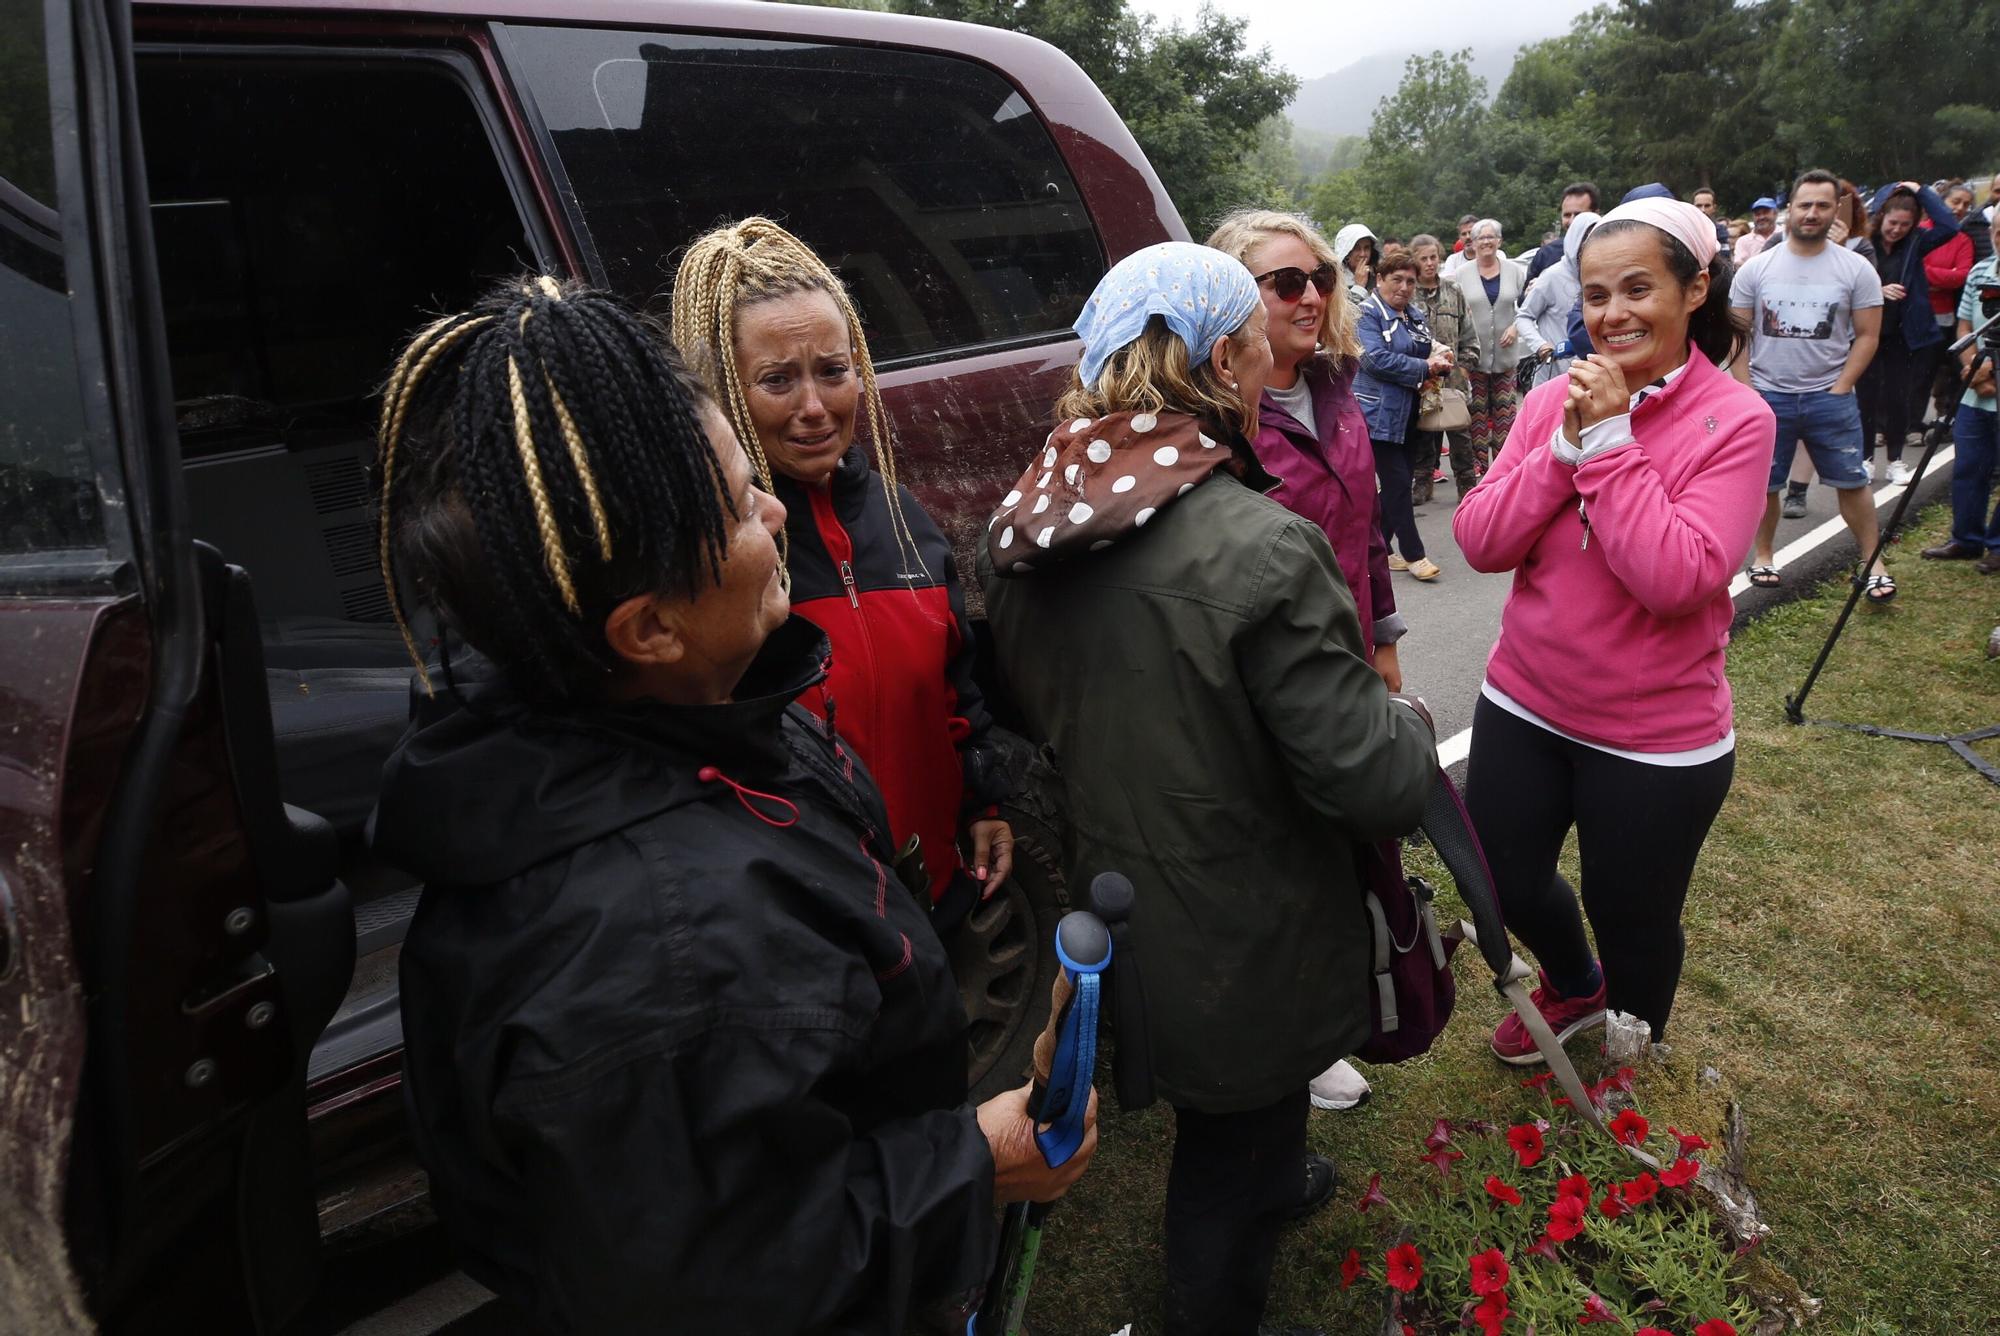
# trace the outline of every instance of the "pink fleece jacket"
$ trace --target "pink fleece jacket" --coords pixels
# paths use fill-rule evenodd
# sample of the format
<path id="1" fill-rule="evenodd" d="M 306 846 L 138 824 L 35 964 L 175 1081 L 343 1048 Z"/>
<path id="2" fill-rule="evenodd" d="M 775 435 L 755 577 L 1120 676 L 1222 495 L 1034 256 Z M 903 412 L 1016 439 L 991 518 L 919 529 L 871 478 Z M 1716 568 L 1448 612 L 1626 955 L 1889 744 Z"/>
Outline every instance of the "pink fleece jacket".
<path id="1" fill-rule="evenodd" d="M 1523 401 L 1502 452 L 1485 479 L 1462 500 L 1453 517 L 1453 531 L 1469 565 L 1483 572 L 1516 572 L 1486 679 L 1515 701 L 1577 737 L 1632 751 L 1672 753 L 1721 741 L 1733 726 L 1724 657 L 1734 607 L 1728 591 L 1764 509 L 1775 438 L 1775 416 L 1759 395 L 1726 376 L 1697 352 L 1685 370 L 1631 414 L 1633 440 L 1570 467 L 1549 449 L 1569 386 L 1566 375 L 1538 387 Z M 1578 500 L 1588 509 L 1588 543 Z"/>

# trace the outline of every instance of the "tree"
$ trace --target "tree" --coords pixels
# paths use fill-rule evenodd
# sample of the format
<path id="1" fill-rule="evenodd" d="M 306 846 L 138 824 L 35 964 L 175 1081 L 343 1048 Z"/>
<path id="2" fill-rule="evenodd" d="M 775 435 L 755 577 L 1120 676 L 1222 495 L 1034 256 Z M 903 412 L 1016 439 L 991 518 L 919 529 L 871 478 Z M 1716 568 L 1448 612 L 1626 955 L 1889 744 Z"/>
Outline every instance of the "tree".
<path id="1" fill-rule="evenodd" d="M 1283 111 L 1297 90 L 1297 78 L 1275 65 L 1268 49 L 1245 50 L 1247 20 L 1232 18 L 1204 4 L 1191 27 L 1161 23 L 1132 11 L 1126 0 L 890 0 L 902 12 L 981 23 L 1031 34 L 1062 49 L 1093 79 L 1132 132 L 1194 235 L 1201 237 L 1226 210 L 1244 204 L 1289 204 L 1292 197 L 1277 163 L 1267 153 L 1269 133 L 1259 128 Z"/>

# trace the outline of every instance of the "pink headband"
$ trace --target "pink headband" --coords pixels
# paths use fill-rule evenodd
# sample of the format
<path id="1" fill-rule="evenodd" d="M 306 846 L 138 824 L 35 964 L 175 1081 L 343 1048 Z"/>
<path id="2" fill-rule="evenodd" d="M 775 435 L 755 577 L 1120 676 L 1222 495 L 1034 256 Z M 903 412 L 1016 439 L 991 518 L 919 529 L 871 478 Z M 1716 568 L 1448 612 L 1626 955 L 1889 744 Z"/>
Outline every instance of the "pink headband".
<path id="1" fill-rule="evenodd" d="M 1598 227 L 1622 219 L 1630 219 L 1654 226 L 1681 242 L 1694 256 L 1705 271 L 1718 250 L 1714 221 L 1690 204 L 1668 198 L 1648 197 L 1621 204 L 1605 215 Z"/>

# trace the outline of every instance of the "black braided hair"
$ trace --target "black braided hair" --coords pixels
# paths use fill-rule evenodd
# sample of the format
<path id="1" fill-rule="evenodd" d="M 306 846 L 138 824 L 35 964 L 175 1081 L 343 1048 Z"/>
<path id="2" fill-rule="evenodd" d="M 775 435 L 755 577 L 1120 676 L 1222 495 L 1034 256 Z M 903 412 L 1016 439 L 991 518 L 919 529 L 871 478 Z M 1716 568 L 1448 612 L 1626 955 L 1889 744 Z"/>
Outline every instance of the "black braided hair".
<path id="1" fill-rule="evenodd" d="M 407 626 L 397 580 L 405 576 L 442 624 L 502 667 L 525 698 L 542 703 L 586 699 L 600 692 L 615 660 L 604 638 L 604 620 L 619 601 L 644 592 L 692 597 L 719 580 L 734 506 L 701 416 L 711 400 L 658 326 L 614 297 L 546 276 L 529 275 L 498 284 L 469 310 L 437 321 L 413 337 L 386 385 L 378 446 L 380 561 L 395 617 L 427 686 L 430 679 Z"/>

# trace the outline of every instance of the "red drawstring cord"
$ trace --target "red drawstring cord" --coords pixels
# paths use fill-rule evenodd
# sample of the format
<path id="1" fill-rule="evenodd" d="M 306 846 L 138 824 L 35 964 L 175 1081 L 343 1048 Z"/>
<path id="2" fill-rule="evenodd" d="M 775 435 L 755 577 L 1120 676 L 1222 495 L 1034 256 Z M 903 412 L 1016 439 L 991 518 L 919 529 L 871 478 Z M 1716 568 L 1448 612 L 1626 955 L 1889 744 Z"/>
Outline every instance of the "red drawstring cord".
<path id="1" fill-rule="evenodd" d="M 799 817 L 796 805 L 781 796 L 752 789 L 737 782 L 712 765 L 700 767 L 696 777 L 703 782 L 720 782 L 734 791 L 745 810 L 765 824 L 778 828 L 785 828 L 794 825 Z M 763 799 L 786 810 L 790 814 L 781 820 L 767 815 L 752 802 L 752 798 Z"/>

